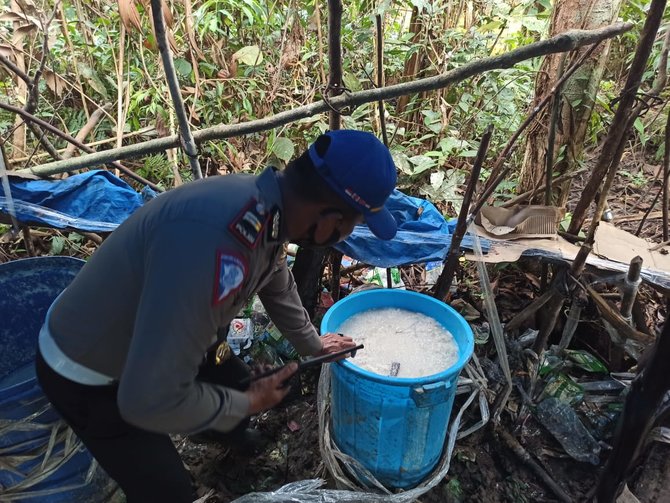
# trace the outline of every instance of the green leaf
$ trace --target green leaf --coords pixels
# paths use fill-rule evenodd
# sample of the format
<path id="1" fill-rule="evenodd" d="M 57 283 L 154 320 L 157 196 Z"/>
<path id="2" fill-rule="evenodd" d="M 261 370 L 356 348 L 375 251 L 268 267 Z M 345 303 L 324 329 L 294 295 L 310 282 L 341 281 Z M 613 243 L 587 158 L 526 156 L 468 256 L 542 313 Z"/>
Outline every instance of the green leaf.
<path id="1" fill-rule="evenodd" d="M 109 97 L 108 96 L 107 91 L 103 83 L 93 69 L 81 62 L 78 64 L 78 68 L 81 75 L 87 82 L 92 89 L 101 95 L 105 98 Z"/>
<path id="2" fill-rule="evenodd" d="M 51 241 L 51 245 L 50 254 L 53 255 L 57 255 L 61 253 L 63 251 L 65 243 L 65 238 L 61 236 L 54 236 Z"/>
<path id="3" fill-rule="evenodd" d="M 263 57 L 259 47 L 256 45 L 250 45 L 242 48 L 233 54 L 233 60 L 237 61 L 240 63 L 251 66 L 259 65 L 263 61 Z"/>
<path id="4" fill-rule="evenodd" d="M 183 58 L 175 58 L 174 63 L 175 69 L 178 74 L 184 77 L 187 77 L 191 75 L 193 69 L 190 62 Z"/>
<path id="5" fill-rule="evenodd" d="M 447 137 L 440 140 L 439 145 L 440 149 L 446 154 L 448 154 L 461 148 L 463 141 L 457 138 L 453 137 Z"/>
<path id="6" fill-rule="evenodd" d="M 436 189 L 440 188 L 444 180 L 445 176 L 445 175 L 444 171 L 438 171 L 430 174 L 430 183 L 433 188 Z"/>
<path id="7" fill-rule="evenodd" d="M 414 165 L 414 168 L 412 174 L 417 175 L 425 171 L 430 169 L 436 165 L 436 161 L 424 155 L 418 155 L 412 157 L 408 159 L 410 163 Z"/>
<path id="8" fill-rule="evenodd" d="M 349 90 L 354 91 L 358 91 L 362 89 L 359 79 L 354 75 L 348 72 L 344 72 L 343 77 L 343 83 Z"/>
<path id="9" fill-rule="evenodd" d="M 643 123 L 639 117 L 635 119 L 634 124 L 635 129 L 636 129 L 640 136 L 644 137 L 645 133 L 645 128 Z"/>
<path id="10" fill-rule="evenodd" d="M 392 156 L 394 163 L 398 168 L 401 172 L 407 175 L 412 175 L 413 171 L 408 158 L 406 154 L 402 153 L 392 152 Z"/>
<path id="11" fill-rule="evenodd" d="M 293 157 L 295 149 L 294 143 L 290 139 L 281 137 L 276 139 L 273 145 L 272 151 L 276 156 L 276 157 L 285 162 L 287 162 Z"/>
<path id="12" fill-rule="evenodd" d="M 497 21 L 492 21 L 485 24 L 479 27 L 478 30 L 483 33 L 500 30 L 499 29 L 503 26 L 503 21 L 495 20 Z"/>

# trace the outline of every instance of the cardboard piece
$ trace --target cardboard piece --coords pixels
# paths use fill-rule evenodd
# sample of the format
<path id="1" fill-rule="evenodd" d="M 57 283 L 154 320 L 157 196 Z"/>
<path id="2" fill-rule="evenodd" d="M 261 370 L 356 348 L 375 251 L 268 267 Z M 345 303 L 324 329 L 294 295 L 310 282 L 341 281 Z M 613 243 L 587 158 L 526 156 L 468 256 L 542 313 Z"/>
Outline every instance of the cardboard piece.
<path id="1" fill-rule="evenodd" d="M 594 248 L 587 259 L 587 265 L 606 271 L 627 272 L 631 259 L 638 255 L 643 259 L 642 279 L 670 291 L 670 246 L 661 247 L 657 250 L 650 250 L 657 245 L 616 227 L 612 223 L 601 222 L 596 233 Z M 483 227 L 475 224 L 474 228 L 479 236 L 485 237 L 491 241 L 491 247 L 488 253 L 483 256 L 483 260 L 490 263 L 515 262 L 522 256 L 537 256 L 570 262 L 576 257 L 579 247 L 558 236 L 552 239 L 503 239 L 491 237 Z M 464 256 L 469 260 L 477 260 L 471 252 Z"/>
<path id="2" fill-rule="evenodd" d="M 565 213 L 565 209 L 551 206 L 531 205 L 518 205 L 508 208 L 489 206 L 484 206 L 474 221 L 485 230 L 487 237 L 511 239 L 536 238 L 551 238 L 557 235 L 558 226 Z"/>

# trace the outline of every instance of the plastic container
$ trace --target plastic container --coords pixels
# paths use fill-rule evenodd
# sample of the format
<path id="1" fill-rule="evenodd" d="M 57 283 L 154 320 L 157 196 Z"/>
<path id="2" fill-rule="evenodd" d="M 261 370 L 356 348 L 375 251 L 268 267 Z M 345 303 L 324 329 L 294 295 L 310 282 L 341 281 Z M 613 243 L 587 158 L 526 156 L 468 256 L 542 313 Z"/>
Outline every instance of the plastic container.
<path id="1" fill-rule="evenodd" d="M 84 264 L 82 260 L 66 257 L 37 257 L 0 264 L 0 375 L 0 458 L 4 462 L 0 466 L 0 501 L 43 502 L 97 502 L 108 501 L 114 485 L 50 405 L 36 380 L 34 365 L 38 334 L 49 306 L 57 296 L 71 281 Z"/>
<path id="2" fill-rule="evenodd" d="M 321 326 L 322 333 L 337 332 L 340 325 L 354 314 L 371 309 L 394 307 L 421 313 L 435 319 L 452 333 L 459 347 L 459 359 L 453 366 L 437 374 L 418 378 L 402 378 L 382 376 L 362 369 L 345 360 L 333 364 L 331 370 L 331 428 L 334 441 L 340 450 L 356 459 L 387 487 L 405 489 L 415 486 L 431 472 L 441 457 L 460 372 L 472 355 L 474 344 L 473 333 L 465 319 L 449 306 L 431 297 L 418 293 L 399 290 L 379 289 L 353 294 L 338 302 L 325 314 Z"/>

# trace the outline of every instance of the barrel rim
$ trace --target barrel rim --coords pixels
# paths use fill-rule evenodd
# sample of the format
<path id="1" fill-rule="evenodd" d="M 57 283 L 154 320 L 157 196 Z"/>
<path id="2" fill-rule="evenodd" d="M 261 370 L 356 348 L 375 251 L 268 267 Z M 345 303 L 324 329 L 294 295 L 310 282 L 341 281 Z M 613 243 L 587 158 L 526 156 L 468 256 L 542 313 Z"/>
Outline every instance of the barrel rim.
<path id="1" fill-rule="evenodd" d="M 447 304 L 432 297 L 421 293 L 407 290 L 389 289 L 376 289 L 354 293 L 335 303 L 325 314 L 321 323 L 321 332 L 326 333 L 334 307 L 354 299 L 369 295 L 410 295 L 433 303 L 438 307 L 450 313 L 465 331 L 466 339 L 465 351 L 460 351 L 459 358 L 455 364 L 440 372 L 426 376 L 409 378 L 383 376 L 361 368 L 353 364 L 347 359 L 335 362 L 334 364 L 369 380 L 375 381 L 387 385 L 408 387 L 406 386 L 422 385 L 440 381 L 448 381 L 457 376 L 470 359 L 474 351 L 474 335 L 470 326 L 465 318 L 453 308 Z"/>
<path id="2" fill-rule="evenodd" d="M 82 265 L 86 263 L 86 261 L 77 257 L 55 255 L 53 256 L 40 256 L 23 258 L 10 260 L 0 264 L 0 271 L 9 270 L 15 267 L 20 267 L 26 265 L 30 265 L 34 263 L 45 263 L 49 262 L 60 263 L 69 263 L 73 265 L 76 263 Z"/>

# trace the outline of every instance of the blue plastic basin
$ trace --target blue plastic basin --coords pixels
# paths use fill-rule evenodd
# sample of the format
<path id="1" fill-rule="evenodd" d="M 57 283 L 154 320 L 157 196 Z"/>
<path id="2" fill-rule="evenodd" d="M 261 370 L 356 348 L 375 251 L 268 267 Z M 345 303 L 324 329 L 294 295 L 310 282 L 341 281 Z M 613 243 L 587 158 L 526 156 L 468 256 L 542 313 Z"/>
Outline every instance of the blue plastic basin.
<path id="1" fill-rule="evenodd" d="M 323 318 L 321 326 L 322 333 L 337 332 L 343 322 L 359 312 L 381 308 L 399 308 L 424 314 L 435 319 L 453 335 L 459 347 L 459 359 L 453 366 L 437 374 L 418 378 L 401 378 L 382 376 L 357 367 L 346 359 L 331 366 L 331 428 L 334 441 L 340 450 L 356 459 L 387 487 L 405 489 L 417 485 L 433 470 L 440 458 L 443 449 L 456 390 L 457 380 L 460 372 L 472 355 L 474 344 L 473 333 L 466 320 L 448 305 L 426 295 L 402 290 L 379 289 L 351 295 L 333 305 Z"/>
<path id="2" fill-rule="evenodd" d="M 50 405 L 36 380 L 34 365 L 38 334 L 49 306 L 57 296 L 73 279 L 85 262 L 78 259 L 67 257 L 37 257 L 0 264 L 0 381 L 0 458 L 7 462 L 0 468 L 0 501 L 43 502 L 106 502 L 114 486 L 104 472 L 95 465 L 91 455 L 81 444 L 75 449 L 77 439 Z"/>

